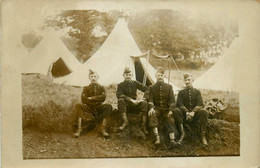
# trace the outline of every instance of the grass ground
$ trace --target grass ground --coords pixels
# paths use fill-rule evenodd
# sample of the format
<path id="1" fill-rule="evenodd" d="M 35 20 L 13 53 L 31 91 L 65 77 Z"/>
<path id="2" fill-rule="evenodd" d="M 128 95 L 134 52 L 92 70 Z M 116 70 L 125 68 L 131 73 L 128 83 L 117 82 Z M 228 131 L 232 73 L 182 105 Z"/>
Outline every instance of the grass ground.
<path id="1" fill-rule="evenodd" d="M 96 129 L 78 139 L 72 138 L 73 130 L 72 126 L 74 121 L 73 110 L 74 105 L 79 102 L 82 89 L 69 86 L 62 86 L 53 83 L 43 76 L 33 75 L 23 75 L 22 80 L 22 94 L 23 116 L 23 156 L 25 159 L 40 158 L 83 158 L 106 157 L 147 157 L 170 156 L 197 156 L 220 155 L 239 155 L 240 151 L 239 128 L 239 102 L 237 93 L 231 93 L 211 91 L 201 91 L 205 100 L 215 97 L 222 98 L 229 100 L 230 106 L 223 116 L 219 117 L 223 120 L 209 120 L 207 136 L 210 145 L 206 148 L 200 145 L 199 136 L 185 127 L 187 135 L 182 146 L 172 149 L 168 149 L 168 137 L 163 134 L 163 130 L 161 130 L 163 144 L 157 148 L 153 144 L 153 138 L 150 134 L 145 141 L 144 136 L 135 124 L 129 127 L 129 130 L 122 132 L 117 132 L 117 128 L 121 123 L 117 113 L 113 113 L 109 123 L 111 139 L 104 139 L 99 135 Z M 107 97 L 106 102 L 111 103 L 115 109 L 117 100 L 115 95 L 116 87 L 111 86 L 107 88 Z M 179 81 L 179 86 L 182 84 Z"/>

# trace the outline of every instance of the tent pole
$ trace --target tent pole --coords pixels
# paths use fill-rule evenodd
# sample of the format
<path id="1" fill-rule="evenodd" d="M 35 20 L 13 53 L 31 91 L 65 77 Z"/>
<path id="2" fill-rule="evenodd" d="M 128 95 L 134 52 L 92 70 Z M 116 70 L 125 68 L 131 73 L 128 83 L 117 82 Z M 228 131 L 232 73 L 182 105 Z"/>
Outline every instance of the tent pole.
<path id="1" fill-rule="evenodd" d="M 145 86 L 146 85 L 147 77 L 147 71 L 148 61 L 144 70 L 143 84 Z M 150 51 L 149 49 L 147 53 L 147 58 L 146 58 L 149 62 L 149 57 Z M 140 58 L 139 59 L 140 61 Z"/>
<path id="2" fill-rule="evenodd" d="M 181 77 L 183 76 L 182 72 L 181 72 L 173 58 L 170 56 L 170 57 L 177 69 Z"/>
<path id="3" fill-rule="evenodd" d="M 168 77 L 168 84 L 170 81 L 170 73 L 171 73 L 169 61 L 167 58 L 169 72 Z"/>

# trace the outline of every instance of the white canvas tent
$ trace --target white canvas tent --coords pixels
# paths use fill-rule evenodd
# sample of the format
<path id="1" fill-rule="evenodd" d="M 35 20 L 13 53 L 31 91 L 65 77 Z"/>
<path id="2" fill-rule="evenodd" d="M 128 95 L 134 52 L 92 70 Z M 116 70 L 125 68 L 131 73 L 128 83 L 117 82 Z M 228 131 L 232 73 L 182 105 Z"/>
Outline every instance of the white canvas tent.
<path id="1" fill-rule="evenodd" d="M 67 85 L 84 86 L 88 85 L 90 83 L 88 77 L 89 69 L 96 71 L 99 75 L 100 78 L 99 81 L 102 85 L 107 85 L 123 81 L 123 71 L 125 67 L 129 67 L 135 73 L 134 65 L 133 61 L 130 56 L 132 54 L 142 54 L 135 42 L 132 36 L 127 27 L 127 24 L 124 19 L 119 19 L 114 28 L 108 37 L 96 53 L 88 60 L 84 63 L 83 67 L 79 70 L 74 72 L 69 75 L 62 78 L 58 78 L 53 82 Z"/>
<path id="2" fill-rule="evenodd" d="M 238 69 L 237 65 L 238 65 L 237 61 L 241 54 L 244 47 L 240 36 L 234 40 L 229 48 L 224 54 L 220 60 L 207 71 L 194 81 L 193 86 L 197 88 L 212 90 L 233 91 L 238 91 L 238 84 L 236 81 L 236 73 L 235 73 Z"/>
<path id="3" fill-rule="evenodd" d="M 96 53 L 85 63 L 84 62 L 83 68 L 70 74 L 70 75 L 60 78 L 55 79 L 54 82 L 67 85 L 81 86 L 85 86 L 90 83 L 88 77 L 89 69 L 96 71 L 99 75 L 100 79 L 99 80 L 100 84 L 104 85 L 104 86 L 112 84 L 120 83 L 124 80 L 123 75 L 123 71 L 125 67 L 129 67 L 133 72 L 135 79 L 135 71 L 134 60 L 129 56 L 136 55 L 142 55 L 142 53 L 138 47 L 127 26 L 125 19 L 120 18 L 117 22 L 114 28 L 109 36 L 102 45 Z M 146 68 L 148 62 L 147 74 L 152 83 L 156 82 L 155 81 L 155 70 L 149 62 L 144 58 L 139 58 L 143 68 Z M 175 85 L 173 85 L 176 89 Z"/>
<path id="4" fill-rule="evenodd" d="M 22 73 L 37 73 L 45 75 L 48 73 L 48 70 L 51 65 L 61 58 L 62 60 L 70 71 L 75 71 L 81 67 L 82 65 L 75 57 L 67 48 L 56 33 L 50 33 L 45 36 L 44 37 L 34 49 L 27 55 L 22 58 Z"/>

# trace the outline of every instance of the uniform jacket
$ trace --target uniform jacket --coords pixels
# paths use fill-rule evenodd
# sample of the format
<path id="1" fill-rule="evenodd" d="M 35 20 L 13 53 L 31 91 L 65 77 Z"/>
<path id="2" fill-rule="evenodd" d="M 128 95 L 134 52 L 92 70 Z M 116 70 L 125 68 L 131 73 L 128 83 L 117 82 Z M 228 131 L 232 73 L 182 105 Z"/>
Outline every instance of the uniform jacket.
<path id="1" fill-rule="evenodd" d="M 136 81 L 124 81 L 119 84 L 118 83 L 117 90 L 116 94 L 118 99 L 120 98 L 124 98 L 125 100 L 130 101 L 130 98 L 135 99 L 136 99 L 137 95 L 136 93 L 137 89 L 143 91 L 144 93 L 147 89 L 147 87 L 142 85 L 140 82 Z"/>
<path id="2" fill-rule="evenodd" d="M 81 99 L 83 104 L 87 105 L 92 108 L 97 108 L 102 105 L 106 98 L 106 93 L 104 87 L 97 83 L 91 83 L 91 84 L 83 88 L 83 93 L 82 91 Z M 91 97 L 91 100 L 87 98 L 90 97 Z"/>
<path id="3" fill-rule="evenodd" d="M 149 110 L 155 106 L 155 107 L 159 107 L 167 109 L 172 111 L 176 106 L 175 103 L 174 93 L 171 85 L 163 82 L 158 82 L 153 85 L 149 87 L 148 91 L 146 92 L 145 97 L 146 98 L 148 99 L 148 106 Z"/>
<path id="4" fill-rule="evenodd" d="M 196 112 L 203 107 L 203 100 L 201 94 L 201 92 L 199 90 L 192 87 L 186 87 L 186 88 L 180 91 L 179 91 L 177 99 L 177 105 L 182 111 L 189 112 L 193 111 Z"/>

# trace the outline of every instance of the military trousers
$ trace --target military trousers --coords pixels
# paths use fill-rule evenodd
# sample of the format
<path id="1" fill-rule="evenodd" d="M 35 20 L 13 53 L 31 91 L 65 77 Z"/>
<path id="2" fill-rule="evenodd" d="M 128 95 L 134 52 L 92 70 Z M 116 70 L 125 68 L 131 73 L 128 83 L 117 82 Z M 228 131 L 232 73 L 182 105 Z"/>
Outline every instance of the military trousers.
<path id="1" fill-rule="evenodd" d="M 181 116 L 181 118 L 177 120 L 176 118 L 176 123 L 177 125 L 182 124 L 183 124 L 183 122 L 187 123 L 192 122 L 196 122 L 201 125 L 204 126 L 207 124 L 208 118 L 208 112 L 206 110 L 202 108 L 197 111 L 194 116 L 192 121 L 187 121 L 186 118 L 186 112 L 181 110 L 182 109 L 177 108 L 175 109 L 174 110 L 174 114 L 182 115 Z"/>
<path id="2" fill-rule="evenodd" d="M 142 116 L 147 115 L 147 110 L 148 106 L 146 101 L 142 101 L 137 104 L 133 104 L 132 102 L 125 101 L 125 99 L 121 98 L 119 98 L 118 101 L 118 109 L 119 113 L 133 113 L 140 114 Z"/>
<path id="3" fill-rule="evenodd" d="M 88 131 L 96 127 L 97 124 L 104 119 L 109 117 L 112 112 L 112 108 L 111 104 L 103 104 L 99 106 L 94 108 L 89 106 L 85 104 L 76 104 L 75 108 L 76 118 L 77 119 L 80 117 L 82 120 L 82 128 L 84 131 Z"/>
<path id="4" fill-rule="evenodd" d="M 155 113 L 150 116 L 149 119 L 149 127 L 153 128 L 155 127 L 159 127 L 159 123 L 160 124 L 166 128 L 167 133 L 177 133 L 177 131 L 174 118 L 172 116 L 168 116 L 169 110 L 168 108 L 154 107 Z M 161 123 L 158 122 L 161 121 Z"/>

